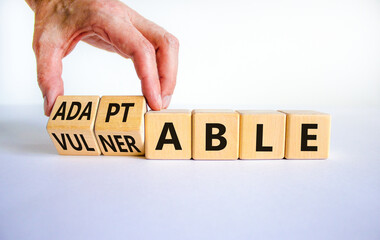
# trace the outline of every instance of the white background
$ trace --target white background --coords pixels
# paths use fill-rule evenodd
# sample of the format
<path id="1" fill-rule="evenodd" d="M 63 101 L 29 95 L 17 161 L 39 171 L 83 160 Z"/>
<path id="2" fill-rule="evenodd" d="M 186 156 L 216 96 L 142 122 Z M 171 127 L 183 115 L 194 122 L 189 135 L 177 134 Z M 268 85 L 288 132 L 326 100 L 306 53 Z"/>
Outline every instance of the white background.
<path id="1" fill-rule="evenodd" d="M 380 1 L 370 0 L 311 0 L 263 1 L 253 0 L 219 1 L 208 0 L 198 1 L 176 1 L 172 0 L 154 1 L 138 1 L 125 1 L 128 5 L 174 34 L 180 41 L 179 73 L 177 86 L 172 102 L 172 107 L 200 108 L 218 106 L 234 108 L 242 107 L 275 109 L 300 107 L 311 108 L 330 106 L 380 106 Z M 0 0 L 0 104 L 42 104 L 42 100 L 36 81 L 35 60 L 31 46 L 33 31 L 33 13 L 24 1 Z M 72 95 L 120 95 L 141 94 L 140 83 L 133 68 L 132 62 L 114 54 L 97 49 L 81 42 L 74 51 L 64 59 L 64 69 L 65 93 Z"/>

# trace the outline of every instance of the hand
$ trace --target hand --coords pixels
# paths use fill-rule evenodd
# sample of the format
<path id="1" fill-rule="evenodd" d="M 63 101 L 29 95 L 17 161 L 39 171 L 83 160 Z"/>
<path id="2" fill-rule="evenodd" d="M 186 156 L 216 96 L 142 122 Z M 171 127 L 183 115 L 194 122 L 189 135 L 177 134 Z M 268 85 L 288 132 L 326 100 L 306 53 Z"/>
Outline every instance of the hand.
<path id="1" fill-rule="evenodd" d="M 57 96 L 63 95 L 62 66 L 62 58 L 69 54 L 80 40 L 84 41 L 96 47 L 117 53 L 123 57 L 132 59 L 138 76 L 141 81 L 142 91 L 151 109 L 158 110 L 168 107 L 176 82 L 179 43 L 177 39 L 161 27 L 146 19 L 118 0 L 26 0 L 35 13 L 35 25 L 33 43 L 33 47 L 36 57 L 38 82 L 44 98 L 44 106 L 45 114 L 49 116 Z"/>

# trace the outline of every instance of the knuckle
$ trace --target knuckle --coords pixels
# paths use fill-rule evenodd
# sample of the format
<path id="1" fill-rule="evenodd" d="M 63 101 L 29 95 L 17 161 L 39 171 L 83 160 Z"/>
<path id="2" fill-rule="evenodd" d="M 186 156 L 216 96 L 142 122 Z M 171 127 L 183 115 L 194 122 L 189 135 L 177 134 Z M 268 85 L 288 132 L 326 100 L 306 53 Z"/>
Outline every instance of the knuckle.
<path id="1" fill-rule="evenodd" d="M 49 42 L 44 41 L 42 38 L 38 38 L 40 39 L 35 39 L 33 42 L 33 49 L 36 56 L 38 57 L 38 56 L 44 48 L 46 48 L 49 43 Z"/>
<path id="2" fill-rule="evenodd" d="M 164 44 L 168 45 L 170 47 L 175 49 L 179 49 L 179 40 L 173 35 L 168 32 L 166 32 L 163 36 L 163 40 Z"/>
<path id="3" fill-rule="evenodd" d="M 43 94 L 46 95 L 48 92 L 55 91 L 63 92 L 63 82 L 61 78 L 56 77 L 52 76 L 47 76 L 49 75 L 44 72 L 40 71 L 37 74 L 37 79 L 38 85 Z"/>
<path id="4" fill-rule="evenodd" d="M 89 13 L 90 11 L 91 13 L 89 17 L 91 21 L 93 18 L 97 17 L 99 14 L 103 12 L 103 11 L 106 7 L 106 3 L 104 1 L 94 0 L 96 1 L 91 1 L 88 6 Z"/>
<path id="5" fill-rule="evenodd" d="M 46 88 L 48 86 L 48 82 L 49 82 L 46 74 L 45 73 L 45 72 L 38 70 L 37 73 L 37 80 L 40 88 Z"/>
<path id="6" fill-rule="evenodd" d="M 151 43 L 146 40 L 141 42 L 141 48 L 144 53 L 145 54 L 149 56 L 154 56 L 155 54 L 155 49 Z"/>
<path id="7" fill-rule="evenodd" d="M 90 0 L 89 3 L 88 7 L 87 14 L 88 21 L 92 24 L 96 24 L 100 21 L 109 21 L 110 19 L 114 19 L 125 14 L 123 11 L 124 9 L 124 5 L 119 5 L 122 4 L 118 1 L 98 0 Z"/>
<path id="8" fill-rule="evenodd" d="M 49 34 L 50 33 L 43 32 L 37 36 L 37 35 L 34 37 L 32 46 L 34 51 L 36 55 L 41 52 L 42 49 L 47 48 L 53 46 L 53 42 L 52 44 Z"/>

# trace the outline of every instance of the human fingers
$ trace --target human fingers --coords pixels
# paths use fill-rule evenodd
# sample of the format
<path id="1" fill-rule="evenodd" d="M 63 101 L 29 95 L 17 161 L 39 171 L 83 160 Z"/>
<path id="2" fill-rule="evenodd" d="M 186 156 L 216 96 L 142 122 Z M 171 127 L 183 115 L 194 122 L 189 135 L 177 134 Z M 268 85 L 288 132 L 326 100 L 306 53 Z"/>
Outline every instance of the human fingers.
<path id="1" fill-rule="evenodd" d="M 161 94 L 162 98 L 163 108 L 167 108 L 170 103 L 171 97 L 174 91 L 176 83 L 178 67 L 178 63 L 179 43 L 178 39 L 161 27 L 143 17 L 133 10 L 131 10 L 131 19 L 132 23 L 142 34 L 146 38 L 151 42 L 154 47 L 156 51 L 156 55 L 157 65 L 161 87 Z"/>

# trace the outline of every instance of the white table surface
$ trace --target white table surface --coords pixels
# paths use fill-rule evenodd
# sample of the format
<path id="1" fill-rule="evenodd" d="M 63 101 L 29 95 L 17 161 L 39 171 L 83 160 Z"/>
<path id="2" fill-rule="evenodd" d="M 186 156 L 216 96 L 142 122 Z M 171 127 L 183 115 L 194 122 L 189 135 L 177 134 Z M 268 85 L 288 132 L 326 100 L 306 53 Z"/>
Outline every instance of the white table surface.
<path id="1" fill-rule="evenodd" d="M 47 118 L 42 115 L 41 107 L 0 107 L 0 239 L 158 239 L 380 239 L 380 109 L 331 109 L 332 119 L 332 132 L 330 158 L 326 160 L 267 160 L 241 161 L 150 160 L 134 157 L 104 157 L 62 156 L 58 155 L 45 129 Z"/>

